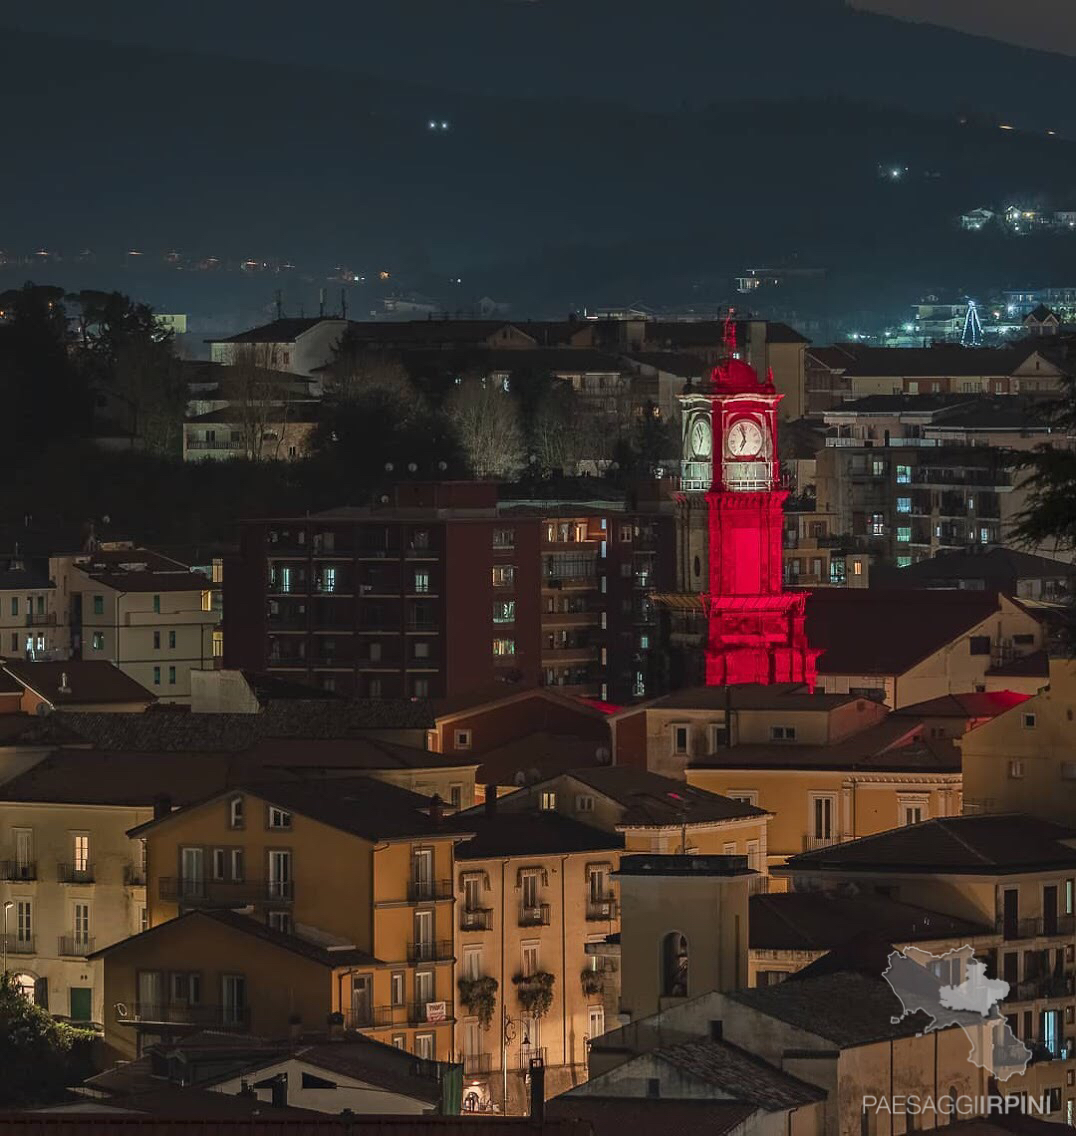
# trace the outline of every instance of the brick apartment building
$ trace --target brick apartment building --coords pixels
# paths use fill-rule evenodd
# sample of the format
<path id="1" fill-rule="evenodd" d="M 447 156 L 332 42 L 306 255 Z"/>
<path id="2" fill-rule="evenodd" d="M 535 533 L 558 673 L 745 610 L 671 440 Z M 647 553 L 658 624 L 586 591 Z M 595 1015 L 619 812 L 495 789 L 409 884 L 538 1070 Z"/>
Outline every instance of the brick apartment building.
<path id="1" fill-rule="evenodd" d="M 238 555 L 226 573 L 226 665 L 295 677 L 337 692 L 377 698 L 446 698 L 490 687 L 495 683 L 554 687 L 566 694 L 615 700 L 645 696 L 657 684 L 656 617 L 649 599 L 665 569 L 659 551 L 673 542 L 659 539 L 660 526 L 672 518 L 630 514 L 612 505 L 497 503 L 496 487 L 481 482 L 401 485 L 390 504 L 336 509 L 306 517 L 244 522 Z"/>

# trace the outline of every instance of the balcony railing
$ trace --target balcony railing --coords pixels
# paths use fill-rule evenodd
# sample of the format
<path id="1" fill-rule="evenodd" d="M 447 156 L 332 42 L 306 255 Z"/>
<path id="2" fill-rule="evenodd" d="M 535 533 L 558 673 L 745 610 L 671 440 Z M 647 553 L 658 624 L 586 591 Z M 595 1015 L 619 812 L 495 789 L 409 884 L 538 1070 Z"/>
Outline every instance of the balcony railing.
<path id="1" fill-rule="evenodd" d="M 63 957 L 76 957 L 83 958 L 94 952 L 94 937 L 69 934 L 58 938 L 58 954 Z"/>
<path id="2" fill-rule="evenodd" d="M 492 929 L 493 921 L 493 909 L 460 909 L 460 931 L 487 931 Z"/>
<path id="3" fill-rule="evenodd" d="M 616 918 L 618 909 L 615 897 L 611 894 L 600 898 L 588 897 L 586 905 L 586 920 L 591 921 L 597 921 L 608 920 Z"/>
<path id="4" fill-rule="evenodd" d="M 13 881 L 31 881 L 37 879 L 37 865 L 35 861 L 4 860 L 0 862 L 0 880 Z"/>
<path id="5" fill-rule="evenodd" d="M 20 937 L 16 934 L 9 934 L 5 936 L 0 935 L 0 947 L 6 942 L 6 950 L 8 954 L 23 955 L 36 955 L 36 937 L 32 935 Z"/>
<path id="6" fill-rule="evenodd" d="M 26 626 L 54 626 L 56 623 L 56 613 L 52 612 L 48 613 L 40 612 L 38 613 L 27 613 L 25 618 Z"/>
<path id="7" fill-rule="evenodd" d="M 186 448 L 190 450 L 212 450 L 237 451 L 245 448 L 245 444 L 241 441 L 209 439 L 193 439 L 187 438 L 185 442 Z"/>
<path id="8" fill-rule="evenodd" d="M 86 884 L 94 882 L 94 865 L 90 863 L 80 864 L 66 864 L 60 863 L 58 867 L 58 882 L 62 884 Z"/>
<path id="9" fill-rule="evenodd" d="M 551 908 L 549 904 L 543 904 L 531 905 L 521 904 L 519 912 L 519 926 L 544 926 L 550 923 Z"/>
<path id="10" fill-rule="evenodd" d="M 453 891 L 452 880 L 434 880 L 410 881 L 407 890 L 407 897 L 410 902 L 416 902 L 436 900 L 448 900 L 453 898 Z"/>
<path id="11" fill-rule="evenodd" d="M 477 1054 L 463 1054 L 464 1075 L 488 1074 L 492 1067 L 492 1055 L 488 1053 L 481 1053 Z"/>
<path id="12" fill-rule="evenodd" d="M 1027 979 L 1012 986 L 1006 1002 L 1019 1001 L 1029 1001 L 1044 998 L 1064 998 L 1074 994 L 1074 979 L 1072 975 L 1045 975 L 1035 978 Z"/>
<path id="13" fill-rule="evenodd" d="M 115 1008 L 118 1021 L 131 1024 L 164 1024 L 175 1025 L 214 1026 L 226 1028 L 245 1028 L 249 1021 L 249 1007 L 245 1005 L 212 1005 L 181 1003 L 148 1003 L 139 1002 L 131 1004 L 118 1003 Z"/>
<path id="14" fill-rule="evenodd" d="M 192 906 L 211 906 L 234 907 L 259 902 L 287 903 L 293 899 L 294 888 L 292 881 L 258 880 L 234 881 L 207 880 L 161 877 L 158 881 L 158 893 L 161 900 Z"/>
<path id="15" fill-rule="evenodd" d="M 829 847 L 852 839 L 850 836 L 830 834 L 832 835 L 816 836 L 805 835 L 803 839 L 803 851 L 809 851 Z"/>
<path id="16" fill-rule="evenodd" d="M 1071 937 L 1076 931 L 1076 915 L 1058 915 L 1051 917 L 1031 917 L 1007 919 L 1003 916 L 997 917 L 995 929 L 1006 940 L 1028 939 L 1032 938 L 1058 936 Z"/>
<path id="17" fill-rule="evenodd" d="M 441 1021 L 453 1021 L 453 1006 L 452 1002 L 441 1000 L 431 1000 L 408 1004 L 408 1023 L 414 1025 L 435 1024 Z"/>
<path id="18" fill-rule="evenodd" d="M 407 957 L 409 963 L 438 961 L 451 961 L 453 957 L 453 944 L 451 940 L 438 940 L 425 942 L 408 942 L 407 947 Z"/>
<path id="19" fill-rule="evenodd" d="M 146 882 L 146 875 L 145 870 L 142 866 L 128 863 L 124 868 L 124 882 L 126 886 L 133 887 L 138 887 L 145 886 Z"/>

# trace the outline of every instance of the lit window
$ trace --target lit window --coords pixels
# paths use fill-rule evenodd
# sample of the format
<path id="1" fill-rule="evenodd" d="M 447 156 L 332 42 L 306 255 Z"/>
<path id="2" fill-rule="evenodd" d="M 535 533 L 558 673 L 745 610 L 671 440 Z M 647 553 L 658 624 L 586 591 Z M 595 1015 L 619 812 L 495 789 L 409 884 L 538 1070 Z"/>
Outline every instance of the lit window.
<path id="1" fill-rule="evenodd" d="M 515 652 L 515 640 L 507 638 L 495 638 L 493 641 L 493 655 L 496 657 L 505 657 L 514 656 Z"/>
<path id="2" fill-rule="evenodd" d="M 430 574 L 426 571 L 416 571 L 414 575 L 414 591 L 417 593 L 425 593 L 430 591 Z"/>
<path id="3" fill-rule="evenodd" d="M 911 513 L 911 497 L 898 497 L 897 499 L 896 508 L 898 513 Z"/>
<path id="4" fill-rule="evenodd" d="M 493 622 L 497 624 L 513 623 L 515 619 L 515 600 L 500 600 L 493 603 Z"/>
<path id="5" fill-rule="evenodd" d="M 509 528 L 507 529 L 496 529 L 493 533 L 493 548 L 505 550 L 514 548 L 514 529 Z"/>
<path id="6" fill-rule="evenodd" d="M 291 825 L 291 816 L 289 812 L 274 806 L 269 806 L 268 813 L 268 827 L 271 829 L 290 829 Z"/>
<path id="7" fill-rule="evenodd" d="M 880 513 L 873 513 L 871 519 L 871 536 L 885 536 L 885 524 L 884 515 Z"/>
<path id="8" fill-rule="evenodd" d="M 492 572 L 492 582 L 494 587 L 512 587 L 514 584 L 514 566 L 508 565 L 498 565 L 493 567 Z"/>
<path id="9" fill-rule="evenodd" d="M 547 811 L 555 810 L 556 806 L 556 793 L 553 791 L 543 791 L 540 796 L 540 809 Z"/>
<path id="10" fill-rule="evenodd" d="M 855 560 L 857 561 L 853 561 L 853 575 L 858 576 L 862 575 L 862 568 L 863 566 L 861 561 Z"/>
<path id="11" fill-rule="evenodd" d="M 104 649 L 104 634 L 101 632 L 94 632 L 92 636 L 92 649 L 98 651 Z"/>
<path id="12" fill-rule="evenodd" d="M 239 797 L 235 797 L 230 800 L 229 805 L 229 824 L 231 828 L 242 828 L 244 821 L 244 805 L 243 798 Z"/>
<path id="13" fill-rule="evenodd" d="M 912 563 L 912 557 L 909 555 L 899 555 L 896 559 L 896 566 L 899 568 L 903 568 L 910 567 Z"/>
<path id="14" fill-rule="evenodd" d="M 1024 764 L 1022 760 L 1018 759 L 1013 759 L 1008 762 L 1008 777 L 1011 779 L 1022 779 L 1024 775 Z"/>
<path id="15" fill-rule="evenodd" d="M 911 528 L 907 526 L 902 526 L 897 528 L 896 537 L 898 543 L 911 543 Z"/>

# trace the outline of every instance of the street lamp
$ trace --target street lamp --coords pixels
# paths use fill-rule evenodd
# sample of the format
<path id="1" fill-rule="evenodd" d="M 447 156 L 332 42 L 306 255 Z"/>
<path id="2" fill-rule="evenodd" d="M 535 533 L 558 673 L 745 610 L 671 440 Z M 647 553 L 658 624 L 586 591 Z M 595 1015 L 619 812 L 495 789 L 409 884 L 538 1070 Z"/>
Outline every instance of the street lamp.
<path id="1" fill-rule="evenodd" d="M 8 971 L 8 912 L 14 905 L 14 901 L 8 900 L 3 903 L 3 936 L 2 967 L 3 975 L 6 983 Z"/>

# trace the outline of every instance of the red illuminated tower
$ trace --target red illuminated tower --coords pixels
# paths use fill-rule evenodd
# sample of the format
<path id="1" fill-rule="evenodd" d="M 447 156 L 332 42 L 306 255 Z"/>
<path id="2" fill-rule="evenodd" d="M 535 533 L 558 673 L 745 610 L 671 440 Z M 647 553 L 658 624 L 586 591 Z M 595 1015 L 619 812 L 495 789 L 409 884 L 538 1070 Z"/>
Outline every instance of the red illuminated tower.
<path id="1" fill-rule="evenodd" d="M 708 591 L 703 597 L 708 623 L 705 659 L 706 685 L 754 683 L 803 682 L 814 689 L 818 651 L 808 645 L 804 629 L 807 593 L 784 591 L 782 577 L 783 506 L 788 492 L 781 487 L 777 442 L 777 407 L 782 396 L 776 392 L 770 373 L 763 382 L 753 367 L 736 357 L 735 325 L 730 317 L 726 323 L 726 360 L 713 369 L 709 389 L 691 399 L 696 412 L 685 424 L 686 444 L 692 457 L 710 457 L 712 470 L 707 502 L 709 567 Z"/>

